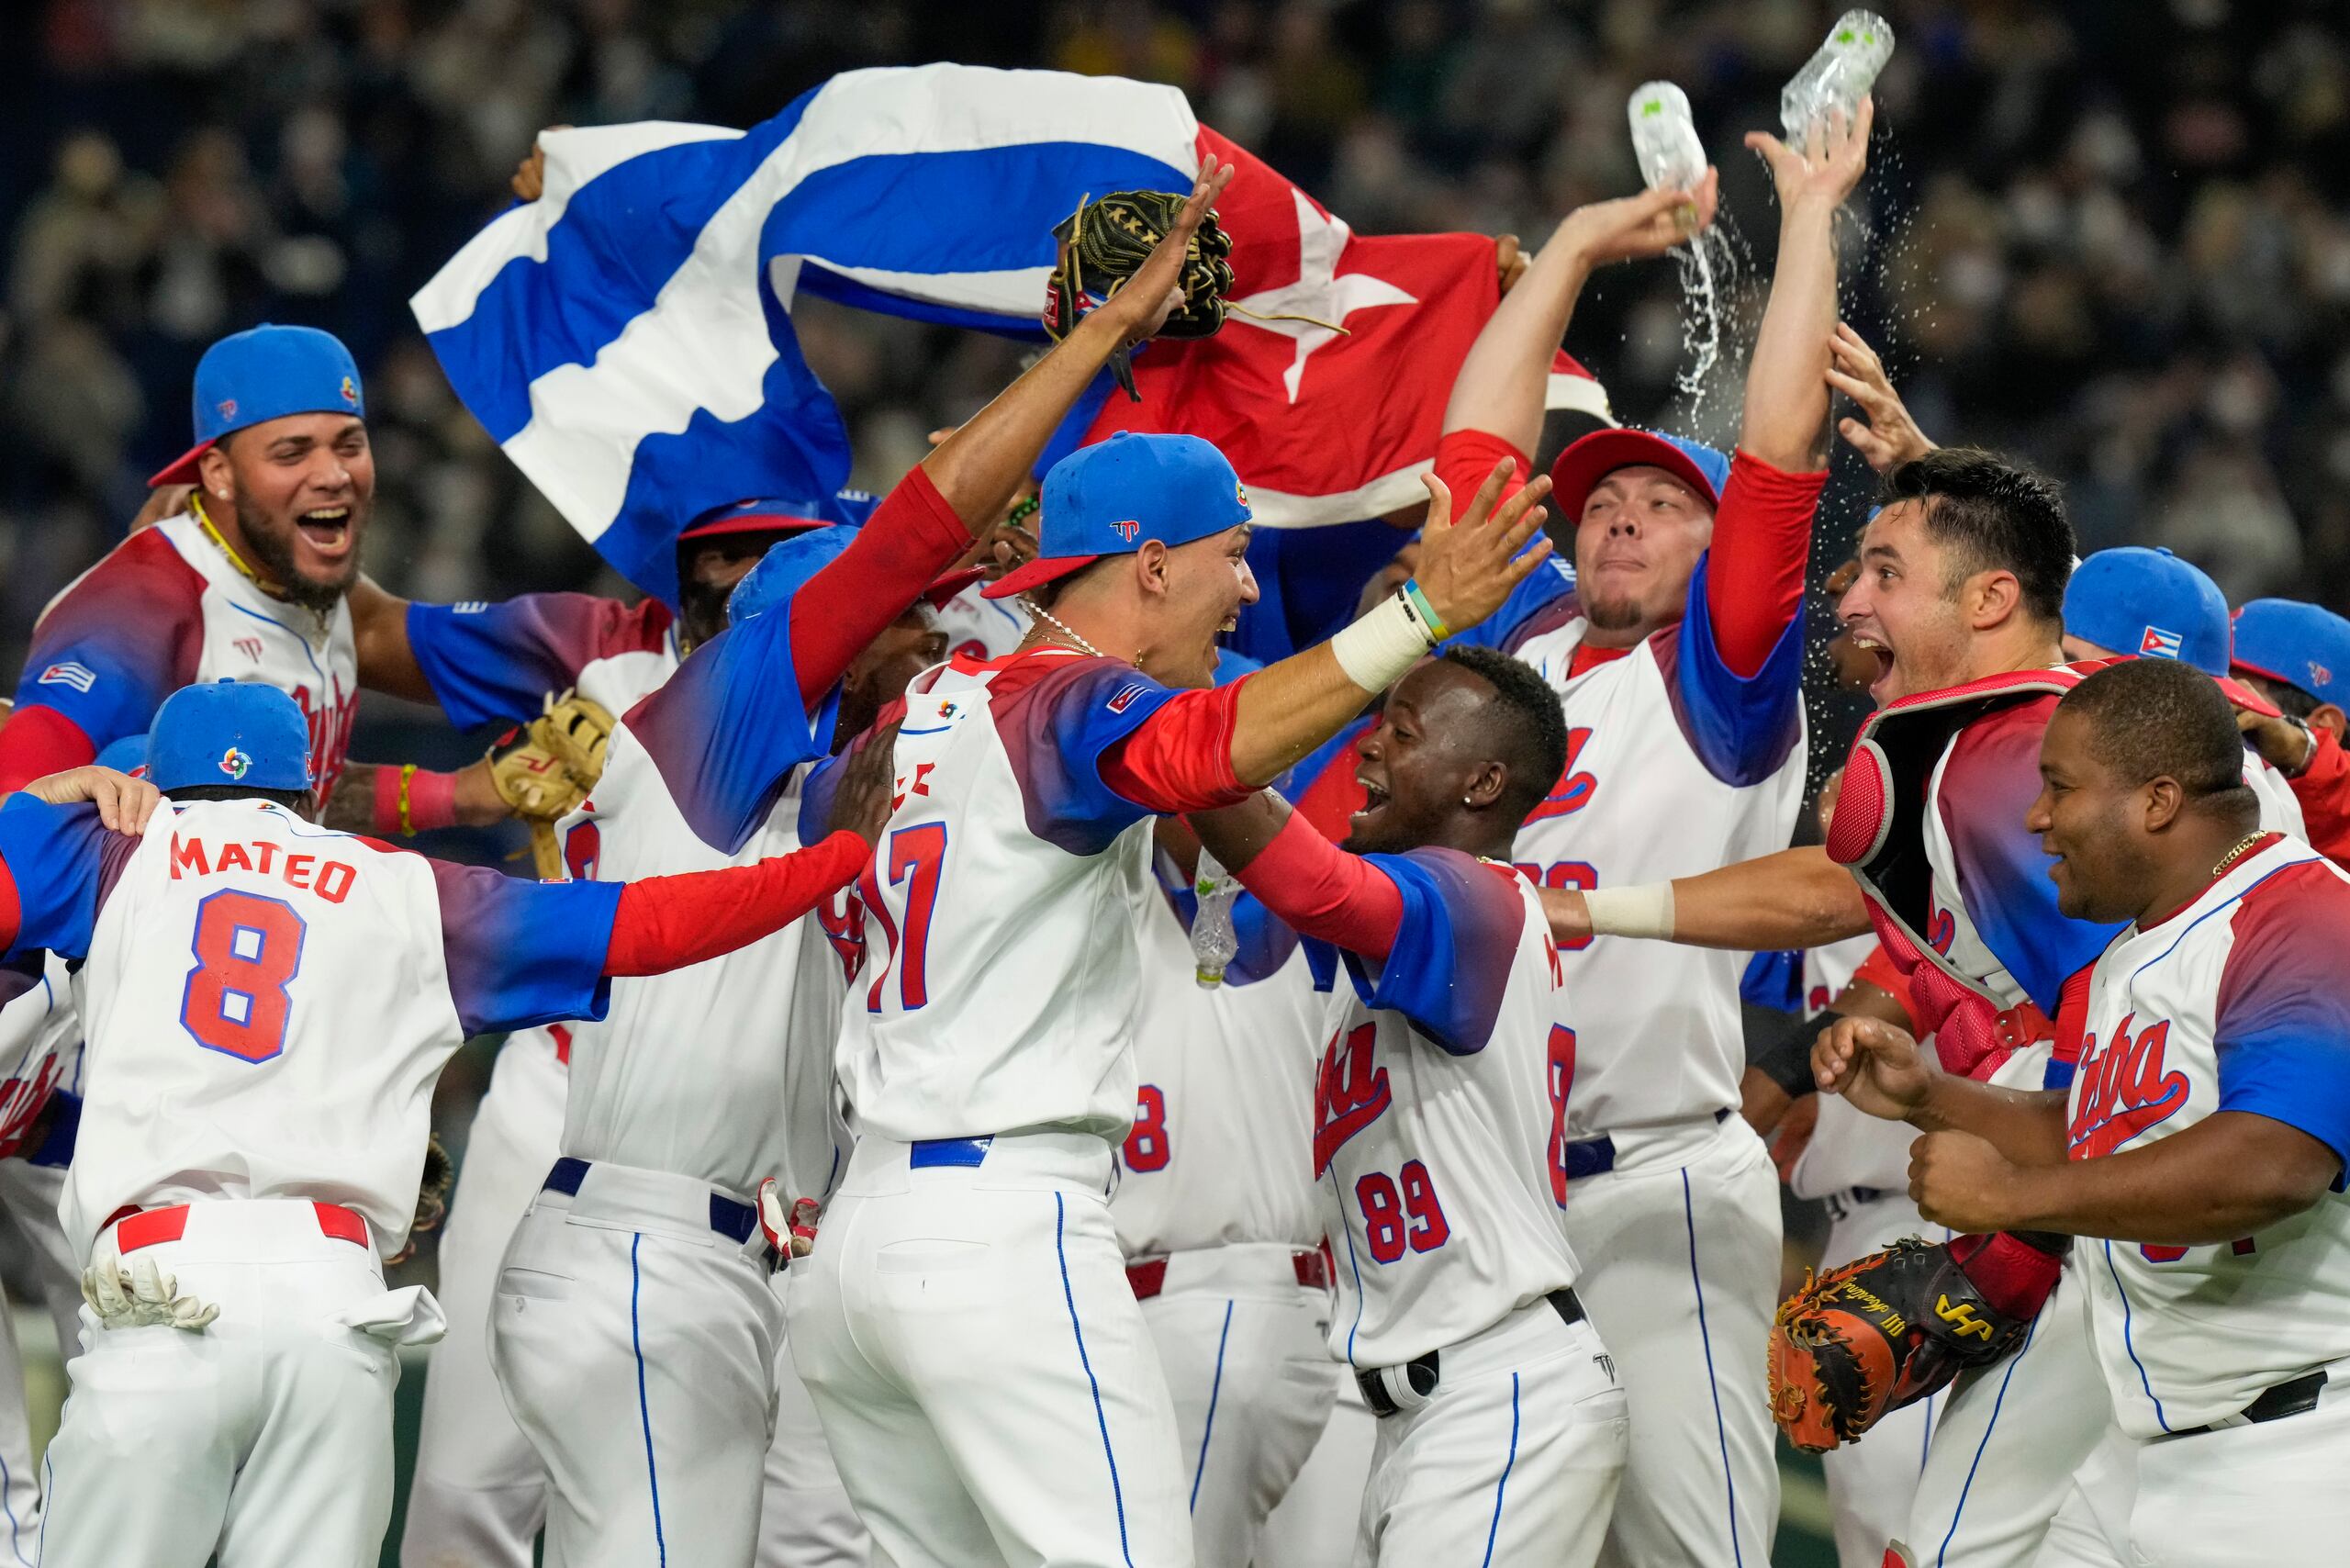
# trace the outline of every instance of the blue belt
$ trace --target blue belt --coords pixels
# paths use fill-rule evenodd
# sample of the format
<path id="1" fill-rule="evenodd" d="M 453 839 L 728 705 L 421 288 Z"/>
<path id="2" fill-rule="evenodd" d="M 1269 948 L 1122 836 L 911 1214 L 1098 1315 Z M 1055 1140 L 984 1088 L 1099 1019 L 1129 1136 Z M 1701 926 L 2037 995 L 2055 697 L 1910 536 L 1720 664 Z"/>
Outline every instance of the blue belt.
<path id="1" fill-rule="evenodd" d="M 910 1168 L 916 1170 L 942 1168 L 976 1168 L 981 1165 L 992 1142 L 992 1136 L 974 1137 L 916 1140 L 910 1147 Z"/>
<path id="2" fill-rule="evenodd" d="M 740 1244 L 747 1243 L 758 1227 L 757 1210 L 754 1205 L 741 1203 L 713 1191 L 709 1197 L 709 1218 L 711 1229 Z M 592 1162 L 571 1157 L 560 1157 L 554 1163 L 542 1189 L 576 1196 Z"/>
<path id="3" fill-rule="evenodd" d="M 53 1089 L 32 1125 L 38 1138 L 25 1151 L 24 1157 L 30 1165 L 62 1169 L 70 1165 L 74 1151 L 82 1106 L 82 1096 L 62 1089 Z"/>
<path id="4" fill-rule="evenodd" d="M 1613 1170 L 1617 1160 L 1617 1148 L 1611 1136 L 1603 1134 L 1593 1137 L 1567 1142 L 1563 1151 L 1563 1164 L 1568 1181 L 1578 1181 Z M 1714 1120 L 1718 1125 L 1727 1120 L 1731 1113 L 1725 1108 L 1714 1113 Z"/>

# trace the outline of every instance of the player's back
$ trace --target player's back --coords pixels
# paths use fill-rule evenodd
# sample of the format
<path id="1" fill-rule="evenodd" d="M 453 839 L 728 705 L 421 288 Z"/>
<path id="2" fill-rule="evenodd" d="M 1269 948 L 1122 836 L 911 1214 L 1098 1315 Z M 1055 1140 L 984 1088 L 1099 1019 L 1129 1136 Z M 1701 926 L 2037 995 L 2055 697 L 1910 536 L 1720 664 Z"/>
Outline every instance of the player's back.
<path id="1" fill-rule="evenodd" d="M 1130 710 L 1168 693 L 1128 666 L 1047 647 L 986 665 L 959 658 L 916 678 L 894 743 L 898 803 L 863 880 L 867 959 L 843 1008 L 842 1081 L 862 1129 L 903 1141 L 976 1137 L 1045 1126 L 1125 1137 L 1137 1103 L 1132 1042 L 1140 980 L 1138 914 L 1154 897 L 1147 813 L 1110 792 L 1091 763 L 1097 731 L 1118 731 Z"/>
<path id="2" fill-rule="evenodd" d="M 1557 1216 L 1572 1201 L 1563 1162 L 1564 1114 L 1577 1051 L 1555 949 L 1531 885 L 1506 868 L 1444 849 L 1371 858 L 1416 881 L 1406 898 L 1445 907 L 1445 918 L 1417 922 L 1407 913 L 1404 934 L 1376 973 L 1351 956 L 1336 982 L 1317 1091 L 1313 1158 L 1326 1201 L 1344 1222 L 1330 1228 L 1339 1287 L 1331 1349 L 1357 1366 L 1391 1366 L 1476 1334 L 1515 1309 L 1574 1282 L 1579 1270 Z"/>
<path id="3" fill-rule="evenodd" d="M 101 892 L 85 973 L 89 1049 L 80 1137 L 62 1207 L 69 1235 L 84 1251 L 115 1211 L 211 1197 L 305 1197 L 344 1204 L 364 1215 L 388 1253 L 407 1229 L 425 1145 L 432 1079 L 464 1037 L 450 968 L 464 952 L 443 939 L 443 898 L 468 899 L 459 869 L 310 823 L 274 803 L 166 801 L 125 855 Z M 498 940 L 493 922 L 466 932 L 469 944 Z"/>
<path id="4" fill-rule="evenodd" d="M 1758 695 L 1718 693 L 1710 705 L 1692 695 L 1710 689 L 1701 668 L 1732 685 L 1709 657 L 1686 649 L 1687 622 L 1661 631 L 1619 658 L 1572 672 L 1589 623 L 1578 615 L 1551 630 L 1536 624 L 1514 650 L 1560 693 L 1569 731 L 1568 762 L 1557 785 L 1517 832 L 1513 857 L 1544 886 L 1586 889 L 1668 881 L 1785 848 L 1801 804 L 1807 755 L 1799 700 L 1785 701 L 1785 724 L 1756 755 L 1756 741 L 1737 739 L 1769 705 Z M 1744 1051 L 1737 991 L 1744 954 L 1603 935 L 1561 949 L 1582 1048 L 1570 1117 L 1575 1137 L 1705 1115 L 1737 1104 Z"/>

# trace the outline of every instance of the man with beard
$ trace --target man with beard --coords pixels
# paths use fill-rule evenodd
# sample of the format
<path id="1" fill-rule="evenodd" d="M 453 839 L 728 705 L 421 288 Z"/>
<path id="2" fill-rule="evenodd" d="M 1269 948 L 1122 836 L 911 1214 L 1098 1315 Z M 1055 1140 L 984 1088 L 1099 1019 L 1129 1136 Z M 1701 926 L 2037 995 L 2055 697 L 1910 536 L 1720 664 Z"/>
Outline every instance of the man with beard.
<path id="1" fill-rule="evenodd" d="M 145 733 L 163 699 L 183 686 L 225 678 L 270 684 L 292 696 L 310 728 L 312 773 L 323 801 L 341 772 L 357 705 L 357 654 L 346 592 L 354 582 L 375 483 L 358 370 L 341 342 L 316 329 L 265 324 L 216 342 L 198 364 L 194 385 L 195 446 L 150 481 L 154 487 L 190 485 L 185 511 L 134 533 L 52 601 L 37 626 L 13 715 L 0 735 L 0 794 L 45 774 L 86 764 L 111 742 Z"/>

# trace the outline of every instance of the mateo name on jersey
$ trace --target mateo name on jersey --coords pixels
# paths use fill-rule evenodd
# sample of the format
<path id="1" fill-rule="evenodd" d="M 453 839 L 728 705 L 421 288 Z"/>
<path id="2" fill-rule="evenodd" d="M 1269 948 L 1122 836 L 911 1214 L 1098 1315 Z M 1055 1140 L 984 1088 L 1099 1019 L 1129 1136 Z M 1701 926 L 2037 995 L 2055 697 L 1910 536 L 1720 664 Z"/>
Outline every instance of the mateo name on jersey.
<path id="1" fill-rule="evenodd" d="M 172 842 L 169 874 L 173 881 L 186 876 L 203 878 L 239 870 L 261 876 L 275 875 L 292 888 L 314 893 L 331 903 L 341 903 L 356 881 L 356 868 L 350 864 L 308 854 L 279 854 L 280 846 L 265 841 L 223 843 L 214 851 L 200 838 L 184 839 L 174 832 Z"/>

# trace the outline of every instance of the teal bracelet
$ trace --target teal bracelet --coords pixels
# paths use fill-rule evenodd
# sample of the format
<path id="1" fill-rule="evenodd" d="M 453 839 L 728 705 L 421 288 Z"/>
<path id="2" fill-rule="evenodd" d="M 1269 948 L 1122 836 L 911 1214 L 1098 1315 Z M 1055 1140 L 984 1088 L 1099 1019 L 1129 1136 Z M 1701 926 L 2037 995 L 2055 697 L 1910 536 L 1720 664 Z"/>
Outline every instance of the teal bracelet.
<path id="1" fill-rule="evenodd" d="M 1416 578 L 1406 579 L 1402 590 L 1408 603 L 1427 631 L 1432 643 L 1440 643 L 1452 633 L 1436 611 Z"/>

